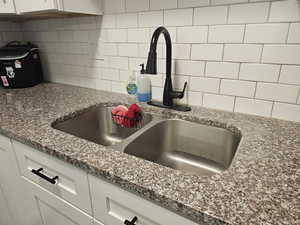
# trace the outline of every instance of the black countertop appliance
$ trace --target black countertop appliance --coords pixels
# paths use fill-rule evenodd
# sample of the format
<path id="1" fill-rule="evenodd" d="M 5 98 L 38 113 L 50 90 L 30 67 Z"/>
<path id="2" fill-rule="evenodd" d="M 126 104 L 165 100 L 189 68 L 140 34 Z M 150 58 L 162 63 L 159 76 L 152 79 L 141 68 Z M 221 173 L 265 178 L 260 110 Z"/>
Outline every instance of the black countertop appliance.
<path id="1" fill-rule="evenodd" d="M 43 75 L 40 58 L 39 51 L 37 46 L 30 43 L 23 44 L 17 41 L 13 41 L 4 46 L 0 48 L 0 82 L 3 88 L 24 88 L 31 87 L 40 83 L 43 81 Z"/>

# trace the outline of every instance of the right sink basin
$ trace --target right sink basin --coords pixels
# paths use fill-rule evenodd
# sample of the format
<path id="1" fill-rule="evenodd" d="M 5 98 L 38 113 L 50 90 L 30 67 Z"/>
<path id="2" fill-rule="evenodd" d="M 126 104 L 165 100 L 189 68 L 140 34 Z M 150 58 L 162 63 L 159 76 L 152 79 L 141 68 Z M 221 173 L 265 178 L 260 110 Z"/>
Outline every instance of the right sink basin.
<path id="1" fill-rule="evenodd" d="M 222 172 L 229 167 L 238 147 L 241 137 L 228 130 L 225 129 L 177 119 L 172 119 L 159 122 L 143 132 L 126 146 L 124 150 L 125 153 L 175 169 L 191 172 L 200 175 L 211 175 Z"/>

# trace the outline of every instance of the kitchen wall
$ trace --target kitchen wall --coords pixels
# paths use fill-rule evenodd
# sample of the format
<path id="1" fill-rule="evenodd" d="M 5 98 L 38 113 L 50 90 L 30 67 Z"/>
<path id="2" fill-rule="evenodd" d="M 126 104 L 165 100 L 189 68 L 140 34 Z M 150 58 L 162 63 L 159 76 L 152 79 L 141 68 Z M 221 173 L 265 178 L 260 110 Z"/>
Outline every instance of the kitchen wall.
<path id="1" fill-rule="evenodd" d="M 126 82 L 133 70 L 139 70 L 139 63 L 145 63 L 152 33 L 156 27 L 163 25 L 167 27 L 171 33 L 173 44 L 173 55 L 174 87 L 181 89 L 185 80 L 189 83 L 187 97 L 180 102 L 218 109 L 290 120 L 300 121 L 300 3 L 296 0 L 281 1 L 241 0 L 105 0 L 105 15 L 101 17 L 92 17 L 44 20 L 27 22 L 22 25 L 25 39 L 35 42 L 41 47 L 47 79 L 51 81 L 124 93 Z M 163 88 L 165 66 L 164 61 L 165 50 L 162 41 L 158 50 L 160 75 L 152 76 L 154 98 L 161 99 Z"/>
<path id="2" fill-rule="evenodd" d="M 19 23 L 5 22 L 0 21 L 0 46 L 2 46 L 12 40 L 23 40 L 23 33 L 21 28 L 22 24 Z"/>

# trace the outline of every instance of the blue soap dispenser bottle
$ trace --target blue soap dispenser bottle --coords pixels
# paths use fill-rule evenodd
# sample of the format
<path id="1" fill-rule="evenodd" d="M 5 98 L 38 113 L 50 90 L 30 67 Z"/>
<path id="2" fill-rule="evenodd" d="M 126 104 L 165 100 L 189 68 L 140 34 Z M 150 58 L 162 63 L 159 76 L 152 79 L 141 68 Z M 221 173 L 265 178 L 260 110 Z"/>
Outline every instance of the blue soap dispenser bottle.
<path id="1" fill-rule="evenodd" d="M 145 73 L 144 64 L 139 65 L 142 67 L 140 73 L 140 74 L 137 78 L 137 84 L 138 88 L 137 93 L 137 98 L 139 102 L 150 102 L 152 98 L 152 89 L 151 80 Z"/>

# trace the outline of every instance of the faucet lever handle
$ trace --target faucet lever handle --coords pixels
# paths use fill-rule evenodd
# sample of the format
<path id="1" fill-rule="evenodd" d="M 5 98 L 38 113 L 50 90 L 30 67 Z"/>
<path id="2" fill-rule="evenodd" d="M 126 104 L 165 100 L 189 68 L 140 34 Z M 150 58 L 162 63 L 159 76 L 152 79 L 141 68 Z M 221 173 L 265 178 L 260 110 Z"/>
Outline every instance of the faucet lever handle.
<path id="1" fill-rule="evenodd" d="M 175 98 L 182 99 L 184 96 L 185 91 L 187 86 L 187 82 L 185 82 L 184 86 L 182 91 L 173 91 L 172 95 L 173 93 L 173 98 Z"/>
<path id="2" fill-rule="evenodd" d="M 187 81 L 185 81 L 184 87 L 182 93 L 184 95 L 187 85 Z"/>

